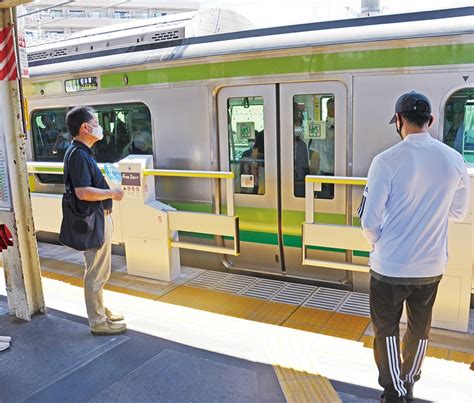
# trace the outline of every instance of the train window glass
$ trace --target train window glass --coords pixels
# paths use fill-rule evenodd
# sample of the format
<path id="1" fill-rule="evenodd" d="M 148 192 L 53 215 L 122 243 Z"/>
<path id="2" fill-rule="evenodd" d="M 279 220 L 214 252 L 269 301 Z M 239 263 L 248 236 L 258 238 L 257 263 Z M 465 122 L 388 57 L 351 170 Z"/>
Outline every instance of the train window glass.
<path id="1" fill-rule="evenodd" d="M 257 194 L 261 195 L 265 194 L 265 166 L 264 143 L 264 104 L 263 97 L 240 97 L 238 98 L 229 98 L 227 102 L 228 116 L 229 165 L 229 169 L 234 172 L 235 178 L 235 193 L 250 194 Z"/>
<path id="2" fill-rule="evenodd" d="M 152 154 L 153 147 L 152 142 L 151 119 L 150 110 L 143 104 L 137 103 L 130 104 L 108 105 L 93 106 L 98 122 L 103 128 L 104 138 L 93 146 L 96 158 L 99 163 L 116 162 L 130 154 Z M 46 162 L 62 162 L 66 151 L 72 139 L 68 133 L 65 122 L 65 118 L 68 108 L 53 108 L 33 111 L 31 119 L 32 125 L 32 133 L 33 157 L 35 161 Z M 61 175 L 37 174 L 38 178 L 42 183 L 64 183 Z"/>
<path id="3" fill-rule="evenodd" d="M 444 127 L 443 142 L 461 153 L 467 162 L 474 163 L 474 88 L 466 88 L 453 93 L 446 103 L 444 114 Z"/>
<path id="4" fill-rule="evenodd" d="M 293 129 L 294 145 L 293 149 L 294 161 L 294 196 L 299 197 L 305 197 L 305 176 L 309 174 L 316 175 L 334 176 L 335 132 L 335 125 L 334 106 L 335 98 L 333 94 L 305 94 L 293 96 Z M 334 184 L 322 184 L 322 190 L 314 193 L 317 198 L 328 199 L 334 199 Z"/>

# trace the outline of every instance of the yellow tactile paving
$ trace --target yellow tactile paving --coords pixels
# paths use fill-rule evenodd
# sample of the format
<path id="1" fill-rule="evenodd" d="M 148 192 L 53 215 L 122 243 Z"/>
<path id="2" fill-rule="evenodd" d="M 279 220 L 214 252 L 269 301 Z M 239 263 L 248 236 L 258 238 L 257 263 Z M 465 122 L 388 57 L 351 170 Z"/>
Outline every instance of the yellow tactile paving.
<path id="1" fill-rule="evenodd" d="M 350 340 L 357 341 L 361 338 L 361 334 L 357 332 L 345 331 L 341 329 L 328 328 L 324 327 L 318 331 L 318 333 L 326 335 L 345 339 Z"/>
<path id="2" fill-rule="evenodd" d="M 247 319 L 263 305 L 266 301 L 248 297 L 240 296 L 235 296 L 227 303 L 223 306 L 220 312 L 222 314 L 235 317 Z"/>
<path id="3" fill-rule="evenodd" d="M 465 363 L 471 365 L 474 361 L 474 354 L 467 353 L 463 352 L 453 351 L 449 351 L 449 354 L 448 359 L 452 361 L 460 362 Z"/>
<path id="4" fill-rule="evenodd" d="M 159 297 L 156 294 L 137 290 L 122 287 L 111 284 L 105 284 L 104 289 L 133 296 L 146 299 L 155 300 Z"/>
<path id="5" fill-rule="evenodd" d="M 364 332 L 370 322 L 369 318 L 358 316 L 335 312 L 330 318 L 324 325 L 324 328 L 341 330 L 347 332 L 358 334 L 361 336 Z"/>
<path id="6" fill-rule="evenodd" d="M 287 402 L 291 403 L 295 402 L 341 402 L 341 400 L 327 378 L 317 374 L 308 374 L 308 373 L 278 366 L 274 366 L 274 369 Z"/>
<path id="7" fill-rule="evenodd" d="M 69 276 L 62 274 L 59 273 L 42 270 L 42 276 L 43 276 L 50 279 L 56 280 L 70 284 L 79 287 L 83 287 L 83 279 L 81 278 Z"/>
<path id="8" fill-rule="evenodd" d="M 435 347 L 428 346 L 426 355 L 429 357 L 444 359 L 448 359 L 449 351 L 450 350 L 446 349 Z"/>
<path id="9" fill-rule="evenodd" d="M 262 323 L 272 324 L 277 325 L 281 325 L 298 307 L 298 306 L 267 301 L 252 314 L 248 319 Z"/>
<path id="10" fill-rule="evenodd" d="M 225 309 L 224 305 L 228 303 L 234 297 L 233 295 L 220 292 L 202 289 L 186 286 L 181 286 L 160 298 L 159 301 L 188 307 L 192 308 L 216 313 L 220 313 Z"/>
<path id="11" fill-rule="evenodd" d="M 364 347 L 371 348 L 373 348 L 374 336 L 364 335 L 358 340 L 363 343 Z"/>
<path id="12" fill-rule="evenodd" d="M 283 367 L 278 365 L 274 365 L 273 367 L 277 376 L 280 382 L 281 381 L 291 381 L 303 379 L 307 379 L 309 376 L 308 372 L 303 371 L 299 371 L 292 368 Z"/>
<path id="13" fill-rule="evenodd" d="M 314 332 L 318 332 L 329 319 L 332 316 L 333 312 L 327 311 L 311 308 L 304 307 L 300 307 L 284 322 L 283 322 L 282 326 L 307 331 Z"/>

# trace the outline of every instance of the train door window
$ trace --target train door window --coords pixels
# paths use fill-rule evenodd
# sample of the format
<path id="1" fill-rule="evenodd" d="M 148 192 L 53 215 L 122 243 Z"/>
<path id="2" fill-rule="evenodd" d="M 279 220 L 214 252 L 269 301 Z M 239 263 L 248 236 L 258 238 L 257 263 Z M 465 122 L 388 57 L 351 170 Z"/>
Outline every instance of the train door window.
<path id="1" fill-rule="evenodd" d="M 334 102 L 335 98 L 333 94 L 306 94 L 304 95 L 294 95 L 293 100 L 293 133 L 294 139 L 293 143 L 294 169 L 294 196 L 299 197 L 305 197 L 305 175 L 319 175 L 334 176 L 335 130 Z M 322 184 L 322 190 L 314 193 L 317 198 L 328 199 L 334 199 L 334 184 Z"/>
<path id="2" fill-rule="evenodd" d="M 97 120 L 103 128 L 104 138 L 93 146 L 97 162 L 101 163 L 118 161 L 130 154 L 151 154 L 153 149 L 152 144 L 151 117 L 149 109 L 143 104 L 139 103 L 93 106 Z M 31 115 L 32 129 L 32 135 L 33 157 L 35 161 L 46 162 L 62 162 L 66 151 L 72 139 L 66 128 L 65 119 L 68 109 L 64 108 L 35 110 Z M 56 175 L 38 174 L 38 179 L 44 183 L 63 183 L 62 176 Z"/>
<path id="3" fill-rule="evenodd" d="M 444 127 L 443 142 L 461 153 L 467 162 L 474 163 L 474 88 L 466 88 L 453 93 L 446 103 L 444 114 Z"/>
<path id="4" fill-rule="evenodd" d="M 264 143 L 264 112 L 263 97 L 240 97 L 227 99 L 228 123 L 229 159 L 229 169 L 235 174 L 235 193 L 250 194 L 257 194 L 261 195 L 265 194 L 265 166 Z"/>

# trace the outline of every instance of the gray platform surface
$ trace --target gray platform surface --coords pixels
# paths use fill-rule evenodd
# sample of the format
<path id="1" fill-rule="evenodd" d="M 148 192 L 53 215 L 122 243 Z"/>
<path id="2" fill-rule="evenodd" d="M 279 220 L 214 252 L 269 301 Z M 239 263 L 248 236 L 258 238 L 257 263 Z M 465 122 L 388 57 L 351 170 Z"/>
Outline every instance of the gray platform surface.
<path id="1" fill-rule="evenodd" d="M 0 402 L 57 402 L 112 401 L 116 402 L 181 401 L 231 401 L 240 402 L 269 401 L 276 402 L 285 400 L 272 366 L 247 361 L 193 348 L 129 330 L 125 335 L 113 337 L 102 337 L 92 336 L 84 319 L 52 310 L 46 315 L 39 315 L 30 322 L 21 322 L 7 314 L 5 298 L 0 297 L 0 334 L 11 335 L 13 339 L 11 348 L 0 354 Z"/>

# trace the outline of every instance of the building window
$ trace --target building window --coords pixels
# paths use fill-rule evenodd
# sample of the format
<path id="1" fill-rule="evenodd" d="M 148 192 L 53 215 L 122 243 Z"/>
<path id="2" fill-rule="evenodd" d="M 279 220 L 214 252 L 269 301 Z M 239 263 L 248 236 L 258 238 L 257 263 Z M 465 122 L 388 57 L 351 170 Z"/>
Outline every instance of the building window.
<path id="1" fill-rule="evenodd" d="M 106 12 L 98 11 L 92 11 L 87 13 L 88 16 L 94 18 L 106 18 L 107 16 Z"/>
<path id="2" fill-rule="evenodd" d="M 62 17 L 62 10 L 52 9 L 54 10 L 50 10 L 50 12 L 53 18 L 57 18 Z"/>
<path id="3" fill-rule="evenodd" d="M 149 18 L 149 16 L 148 12 L 135 12 L 134 14 L 134 18 L 141 19 L 145 19 Z"/>
<path id="4" fill-rule="evenodd" d="M 128 11 L 114 11 L 114 18 L 121 19 L 127 19 L 131 18 L 131 13 Z"/>
<path id="5" fill-rule="evenodd" d="M 68 14 L 70 15 L 68 16 L 72 16 L 76 17 L 81 15 L 85 13 L 84 12 L 83 10 L 69 10 Z"/>

